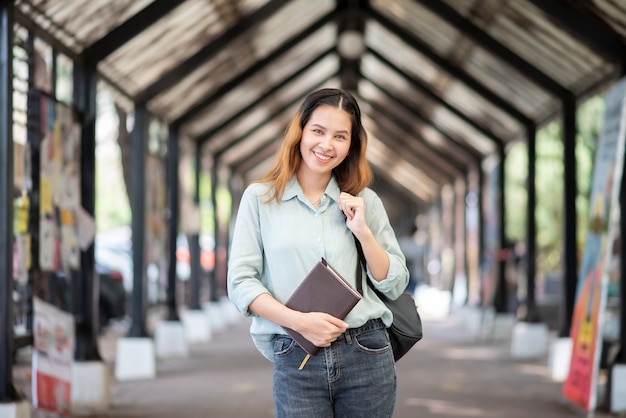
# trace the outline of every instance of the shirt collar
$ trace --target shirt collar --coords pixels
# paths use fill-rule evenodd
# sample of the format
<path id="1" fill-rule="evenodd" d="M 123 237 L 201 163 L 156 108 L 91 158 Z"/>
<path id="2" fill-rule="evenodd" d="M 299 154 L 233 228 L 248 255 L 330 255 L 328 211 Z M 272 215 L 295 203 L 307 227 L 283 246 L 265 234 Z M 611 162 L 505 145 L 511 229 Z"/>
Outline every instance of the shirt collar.
<path id="1" fill-rule="evenodd" d="M 294 175 L 287 184 L 284 191 L 282 201 L 286 201 L 298 196 L 304 201 L 306 198 L 302 189 L 297 179 Z M 340 190 L 336 180 L 334 176 L 332 176 L 328 184 L 324 193 L 336 202 L 338 199 L 340 194 Z"/>

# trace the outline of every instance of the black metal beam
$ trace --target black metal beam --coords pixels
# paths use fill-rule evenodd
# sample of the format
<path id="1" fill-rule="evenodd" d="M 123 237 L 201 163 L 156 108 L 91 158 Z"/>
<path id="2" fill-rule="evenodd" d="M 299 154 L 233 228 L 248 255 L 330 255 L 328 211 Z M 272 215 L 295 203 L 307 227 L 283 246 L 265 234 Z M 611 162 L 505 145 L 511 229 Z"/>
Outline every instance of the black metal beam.
<path id="1" fill-rule="evenodd" d="M 486 188 L 486 179 L 485 172 L 481 164 L 480 166 L 479 164 L 477 172 L 477 185 L 476 196 L 478 219 L 477 233 L 478 241 L 478 255 L 477 255 L 479 266 L 479 272 L 482 271 L 482 266 L 485 255 L 486 234 L 485 233 L 486 216 L 485 211 L 484 193 Z M 485 291 L 487 287 L 482 277 L 479 277 L 479 305 L 485 307 L 490 303 L 485 299 L 486 293 Z"/>
<path id="2" fill-rule="evenodd" d="M 233 27 L 224 32 L 217 38 L 202 48 L 197 52 L 176 67 L 171 69 L 164 74 L 157 80 L 136 95 L 135 102 L 139 104 L 144 104 L 155 97 L 162 92 L 170 88 L 179 82 L 183 78 L 201 65 L 208 61 L 224 49 L 230 43 L 245 32 L 269 18 L 279 11 L 284 6 L 290 2 L 286 0 L 272 0 L 267 3 L 249 15 L 244 17 Z"/>
<path id="3" fill-rule="evenodd" d="M 42 143 L 43 139 L 42 120 L 41 116 L 43 111 L 41 104 L 42 93 L 36 88 L 29 88 L 27 103 L 27 135 L 26 140 L 30 148 L 30 180 L 33 186 L 28 195 L 31 203 L 29 213 L 29 221 L 28 230 L 31 235 L 31 265 L 28 273 L 27 308 L 27 328 L 32 337 L 33 332 L 34 308 L 33 298 L 35 291 L 35 281 L 40 279 L 41 275 L 40 262 L 40 209 L 41 201 L 40 196 Z M 36 70 L 35 60 L 31 59 L 28 65 L 28 80 L 34 85 Z M 35 36 L 30 31 L 26 43 L 28 50 L 34 51 Z"/>
<path id="4" fill-rule="evenodd" d="M 14 340 L 13 323 L 14 319 L 13 306 L 13 237 L 11 231 L 13 231 L 13 210 L 14 192 L 12 116 L 13 50 L 13 21 L 14 1 L 0 2 L 0 155 L 0 201 L 5 203 L 0 205 L 0 247 L 0 402 L 6 402 L 18 400 L 18 395 L 13 384 L 13 358 Z"/>
<path id="5" fill-rule="evenodd" d="M 216 151 L 218 158 L 230 149 L 246 139 L 255 131 L 259 129 L 265 124 L 272 120 L 282 113 L 288 108 L 294 105 L 301 98 L 296 98 L 296 99 L 284 105 L 269 116 L 261 123 L 248 130 L 246 133 L 231 141 L 222 148 Z M 448 156 L 443 156 L 440 151 L 423 141 L 423 146 L 435 153 L 441 156 L 444 161 L 450 157 Z M 211 132 L 216 132 L 236 119 L 245 112 L 241 112 L 236 115 Z M 393 118 L 393 123 L 397 125 L 400 124 L 404 127 L 404 132 L 411 132 L 411 129 L 409 128 L 396 118 Z M 479 161 L 481 156 L 473 150 L 469 150 L 471 156 L 474 160 Z M 254 107 L 266 97 L 263 97 L 258 99 L 255 103 L 251 104 L 250 108 Z M 456 161 L 453 163 L 462 166 L 466 166 L 466 162 Z M 446 171 L 446 176 L 453 177 L 454 175 L 450 171 Z M 391 95 L 387 92 L 384 92 L 393 100 L 399 100 Z M 377 106 L 378 111 L 385 113 L 382 106 Z M 267 143 L 259 146 L 259 148 L 267 147 Z M 456 172 L 456 174 L 462 173 L 463 170 Z M 427 161 L 422 161 L 422 164 L 427 164 Z M 275 93 L 272 91 L 265 96 Z M 400 101 L 398 102 L 404 105 L 404 102 Z M 412 111 L 408 105 L 407 108 Z M 391 118 L 388 113 L 387 117 Z M 440 167 L 438 171 L 442 171 Z M 379 86 L 378 88 L 384 91 Z M 376 84 L 372 82 L 376 87 Z"/>
<path id="6" fill-rule="evenodd" d="M 593 51 L 599 54 L 608 61 L 617 63 L 621 67 L 622 75 L 626 65 L 626 47 L 620 35 L 613 30 L 612 28 L 592 14 L 579 9 L 576 5 L 581 2 L 565 2 L 561 0 L 529 0 L 532 4 L 547 15 L 553 22 L 562 27 L 576 38 L 584 43 Z"/>
<path id="7" fill-rule="evenodd" d="M 214 248 L 214 265 L 209 277 L 209 301 L 214 303 L 219 301 L 218 288 L 218 271 L 216 263 L 217 262 L 218 246 L 221 243 L 220 238 L 222 227 L 220 224 L 220 219 L 218 207 L 218 193 L 217 191 L 219 187 L 219 168 L 217 164 L 219 160 L 214 158 L 210 173 L 211 189 L 211 193 L 210 197 L 213 210 L 213 216 L 214 234 L 213 238 Z M 231 240 L 227 237 L 225 246 L 226 255 L 225 259 L 228 260 L 230 248 L 228 244 Z M 203 152 L 202 148 L 198 143 L 196 146 L 196 153 L 202 158 Z M 233 196 L 231 184 L 230 181 L 228 185 L 231 194 L 229 195 Z M 226 228 L 226 233 L 229 234 L 230 230 L 228 226 Z"/>
<path id="8" fill-rule="evenodd" d="M 382 129 L 378 127 L 371 127 L 370 132 L 382 141 L 386 147 L 403 156 L 402 159 L 423 173 L 440 186 L 453 182 L 454 175 L 438 166 L 428 159 L 416 154 L 411 150 L 406 147 L 406 144 L 402 144 L 396 140 L 392 143 L 384 142 L 383 139 L 388 139 L 393 133 L 391 129 L 387 128 Z M 413 134 L 397 125 L 395 125 L 396 129 L 404 131 L 401 136 L 412 137 Z M 381 123 L 381 127 L 385 123 L 383 119 L 389 116 L 388 114 L 384 116 L 380 112 L 376 118 Z M 394 124 L 390 120 L 388 123 Z M 457 174 L 461 175 L 462 173 Z"/>
<path id="9" fill-rule="evenodd" d="M 619 294 L 620 305 L 619 310 L 619 345 L 621 348 L 615 359 L 615 364 L 626 364 L 626 262 L 621 261 L 619 269 L 620 273 Z M 622 173 L 620 185 L 619 204 L 620 202 L 620 214 L 619 237 L 620 237 L 619 254 L 620 260 L 626 260 L 626 174 L 622 168 Z"/>
<path id="10" fill-rule="evenodd" d="M 461 14 L 457 10 L 440 0 L 414 0 L 422 6 L 436 14 L 464 35 L 469 37 L 475 43 L 522 74 L 530 80 L 545 90 L 560 98 L 566 97 L 571 92 L 555 80 L 491 36 L 484 30 L 476 25 Z"/>
<path id="11" fill-rule="evenodd" d="M 393 114 L 386 106 L 371 101 L 367 101 L 368 104 L 376 114 L 371 118 L 381 125 L 392 125 L 399 131 L 395 132 L 389 126 L 385 127 L 384 131 L 391 131 L 386 134 L 382 132 L 377 131 L 377 136 L 382 140 L 383 138 L 387 139 L 397 136 L 402 139 L 393 140 L 392 148 L 402 149 L 404 153 L 410 153 L 414 158 L 412 162 L 415 163 L 419 162 L 418 167 L 432 176 L 434 172 L 440 174 L 432 179 L 443 176 L 445 183 L 452 181 L 454 177 L 464 174 L 467 169 L 466 162 L 457 164 L 449 162 L 443 154 L 438 150 L 433 148 L 424 141 L 415 141 L 419 136 L 414 130 L 403 121 Z M 419 151 L 412 148 L 407 142 L 414 141 L 424 150 Z"/>
<path id="12" fill-rule="evenodd" d="M 463 224 L 463 232 L 459 231 L 459 235 L 462 235 L 460 240 L 463 244 L 463 249 L 459 256 L 465 278 L 465 285 L 463 288 L 465 292 L 465 296 L 463 298 L 463 305 L 467 306 L 472 296 L 473 288 L 472 273 L 470 270 L 472 263 L 472 257 L 470 256 L 474 253 L 470 250 L 471 243 L 470 238 L 470 229 L 473 222 L 467 218 L 470 206 L 468 199 L 472 192 L 471 173 L 468 173 L 463 179 L 463 191 L 464 193 L 462 199 L 464 209 Z"/>
<path id="13" fill-rule="evenodd" d="M 85 60 L 96 63 L 104 59 L 109 55 L 133 38 L 139 34 L 184 2 L 186 0 L 154 0 L 153 2 L 118 26 L 112 29 L 101 38 L 97 40 L 84 50 L 83 53 Z"/>
<path id="14" fill-rule="evenodd" d="M 252 133 L 258 130 L 263 126 L 278 117 L 288 109 L 301 100 L 299 96 L 286 103 L 262 121 L 238 137 L 230 141 L 222 148 L 216 151 L 215 155 L 217 159 L 221 159 L 224 154 L 230 149 L 250 137 Z M 438 178 L 441 179 L 441 174 L 448 179 L 452 179 L 456 175 L 465 173 L 454 166 L 452 166 L 447 169 L 455 172 L 444 170 L 440 166 L 427 168 L 430 164 L 427 159 L 422 159 L 419 164 L 421 169 L 429 176 L 434 179 Z M 241 173 L 250 169 L 255 165 L 246 160 L 252 158 L 259 163 L 265 160 L 267 157 L 263 158 L 256 152 L 251 152 L 250 155 L 246 155 L 237 162 L 231 162 L 230 164 L 234 171 Z M 271 142 L 275 141 L 275 138 L 270 138 L 255 148 L 268 149 Z M 396 120 L 390 122 L 395 125 L 401 124 L 404 128 L 405 133 L 412 130 Z M 319 86 L 325 84 L 327 80 L 323 80 L 318 83 Z M 464 166 L 466 162 L 457 162 L 460 166 Z M 378 111 L 382 111 L 383 106 L 377 106 Z M 440 154 L 440 151 L 432 149 L 433 152 Z M 448 156 L 441 156 L 444 161 Z M 425 144 L 424 144 L 425 147 L 432 148 Z M 258 102 L 263 100 L 259 98 Z M 248 168 L 242 168 L 243 165 Z M 441 173 L 436 175 L 432 173 Z M 335 77 L 333 75 L 328 78 Z M 262 160 L 258 161 L 259 157 Z M 388 113 L 387 117 L 390 117 Z"/>
<path id="15" fill-rule="evenodd" d="M 212 162 L 210 180 L 211 178 L 211 203 L 213 207 L 214 243 L 214 250 L 215 258 L 212 281 L 212 290 L 210 297 L 211 302 L 216 302 L 219 300 L 217 296 L 217 287 L 218 263 L 221 263 L 217 256 L 221 243 L 222 245 L 220 234 L 221 228 L 219 224 L 220 220 L 218 208 L 218 195 L 217 190 L 219 187 L 219 159 L 214 157 Z M 196 146 L 196 154 L 201 155 L 202 153 L 202 148 L 199 143 Z M 240 203 L 241 195 L 237 201 L 237 205 Z M 228 245 L 225 247 L 228 252 Z"/>
<path id="16" fill-rule="evenodd" d="M 181 125 L 189 121 L 201 112 L 216 102 L 232 90 L 263 70 L 291 49 L 297 47 L 300 43 L 333 20 L 336 14 L 334 11 L 323 16 L 300 32 L 286 41 L 279 47 L 271 53 L 240 74 L 220 86 L 217 91 L 211 94 L 188 110 L 174 121 L 172 125 Z"/>
<path id="17" fill-rule="evenodd" d="M 510 115 L 524 125 L 533 124 L 532 120 L 509 102 L 505 100 L 463 69 L 441 56 L 433 49 L 413 34 L 407 31 L 371 7 L 368 12 L 371 18 L 375 20 L 409 46 L 419 52 L 439 67 L 446 71 L 449 75 L 465 85 L 494 105 Z"/>
<path id="18" fill-rule="evenodd" d="M 527 182 L 527 215 L 525 252 L 526 268 L 526 310 L 524 320 L 530 322 L 539 322 L 541 318 L 537 309 L 534 289 L 536 284 L 535 278 L 536 272 L 536 243 L 537 239 L 536 234 L 536 163 L 536 129 L 530 129 L 527 133 L 527 163 L 528 167 Z"/>
<path id="19" fill-rule="evenodd" d="M 271 146 L 276 141 L 275 137 L 263 142 L 263 146 L 258 147 L 259 150 L 231 163 L 230 166 L 234 174 L 239 175 L 243 175 L 251 171 L 271 157 L 276 153 L 277 146 Z"/>
<path id="20" fill-rule="evenodd" d="M 235 173 L 243 175 L 252 170 L 259 164 L 265 161 L 275 153 L 275 149 L 270 146 L 275 142 L 277 138 L 271 137 L 258 146 L 263 151 L 257 152 L 253 152 L 237 161 L 230 164 Z M 438 183 L 445 181 L 451 181 L 454 175 L 446 172 L 439 167 L 434 167 L 428 164 L 426 160 L 415 157 L 408 160 L 409 162 L 418 167 L 428 176 Z M 411 193 L 407 194 L 404 186 L 393 180 L 387 180 L 397 183 L 396 188 L 401 187 L 405 198 L 409 198 L 413 200 L 417 200 L 421 203 L 424 201 Z M 281 111 L 274 114 L 273 117 L 268 117 L 263 124 L 268 123 L 289 107 L 292 106 L 285 106 Z M 259 128 L 255 127 L 249 131 L 253 132 Z M 371 133 L 375 134 L 379 132 L 374 130 Z M 298 97 L 295 102 L 302 100 Z M 402 146 L 398 144 L 394 144 L 401 148 Z M 247 135 L 242 135 L 243 139 Z"/>
<path id="21" fill-rule="evenodd" d="M 335 47 L 332 47 L 323 52 L 302 66 L 296 71 L 274 86 L 255 100 L 249 103 L 238 112 L 234 114 L 229 118 L 223 121 L 217 126 L 196 138 L 201 145 L 208 143 L 216 134 L 238 118 L 247 113 L 265 99 L 273 95 L 284 86 L 310 69 L 314 65 L 335 51 Z M 228 148 L 236 145 L 236 142 L 232 142 L 228 144 Z"/>
<path id="22" fill-rule="evenodd" d="M 214 151 L 215 158 L 221 159 L 224 154 L 233 147 L 244 141 L 248 138 L 255 132 L 278 117 L 288 109 L 293 107 L 303 100 L 304 96 L 310 92 L 308 91 L 301 96 L 297 96 L 285 103 L 277 109 L 275 110 L 262 121 L 246 131 L 245 133 L 234 139 L 218 150 Z M 333 74 L 321 80 L 309 89 L 312 91 L 318 89 L 326 83 L 337 75 Z M 257 149 L 267 147 L 268 143 L 275 140 L 275 138 L 270 138 L 269 140 L 262 143 L 257 146 Z M 244 159 L 239 159 L 241 161 L 249 157 L 245 157 Z M 232 162 L 230 165 L 233 166 Z"/>
<path id="23" fill-rule="evenodd" d="M 563 114 L 562 131 L 564 147 L 564 171 L 563 180 L 564 184 L 563 237 L 564 254 L 563 267 L 563 288 L 564 302 L 562 306 L 561 327 L 559 331 L 559 337 L 569 337 L 575 304 L 578 277 L 577 272 L 577 230 L 576 207 L 577 182 L 576 177 L 576 98 L 572 95 L 567 99 L 563 99 Z"/>
<path id="24" fill-rule="evenodd" d="M 131 205 L 132 217 L 131 221 L 132 237 L 133 278 L 131 326 L 129 332 L 129 337 L 147 337 L 147 313 L 145 277 L 145 233 L 146 229 L 145 222 L 145 195 L 146 191 L 145 174 L 149 115 L 145 106 L 135 104 L 135 122 L 132 137 L 132 154 L 131 159 L 132 163 L 131 182 Z"/>
<path id="25" fill-rule="evenodd" d="M 360 33 L 363 38 L 365 26 L 364 15 L 360 10 L 369 0 L 354 1 L 346 0 L 337 0 L 336 12 L 342 16 L 337 26 L 337 44 L 339 45 L 340 39 L 343 33 L 347 31 L 354 31 Z M 356 92 L 361 74 L 360 70 L 361 60 L 360 56 L 354 58 L 344 56 L 340 54 L 340 65 L 339 76 L 341 87 L 347 91 Z"/>
<path id="26" fill-rule="evenodd" d="M 358 88 L 358 83 L 361 75 L 360 71 L 361 61 L 360 59 L 348 59 L 342 56 L 339 57 L 340 65 L 339 63 L 340 70 L 339 75 L 341 87 L 343 89 L 355 93 Z"/>
<path id="27" fill-rule="evenodd" d="M 507 213 L 506 212 L 506 189 L 505 185 L 506 181 L 506 154 L 503 146 L 499 146 L 497 152 L 499 157 L 498 176 L 498 194 L 495 198 L 497 201 L 497 205 L 498 253 L 500 254 L 496 259 L 497 267 L 495 271 L 497 272 L 495 287 L 495 291 L 493 305 L 496 313 L 507 313 L 507 308 L 509 291 L 507 287 L 506 276 L 506 259 L 503 255 L 503 251 L 507 247 L 506 230 Z"/>
<path id="28" fill-rule="evenodd" d="M 72 274 L 72 297 L 73 313 L 76 319 L 76 340 L 75 361 L 102 361 L 98 348 L 98 322 L 94 313 L 98 304 L 99 277 L 95 274 L 95 261 L 93 241 L 86 250 L 81 252 L 81 267 L 79 271 Z M 81 144 L 80 148 L 81 158 L 80 172 L 81 186 L 81 203 L 84 211 L 95 218 L 95 198 L 96 182 L 95 178 L 96 116 L 97 73 L 95 65 L 88 67 L 76 67 L 74 86 L 75 101 L 83 117 L 81 121 Z"/>
<path id="29" fill-rule="evenodd" d="M 374 176 L 371 186 L 380 195 L 386 192 L 391 192 L 386 194 L 392 196 L 400 204 L 404 204 L 408 200 L 415 205 L 420 206 L 424 206 L 428 203 L 414 194 L 412 193 L 407 193 L 407 189 L 400 183 L 391 178 L 387 171 L 381 169 L 377 166 L 370 163 Z"/>
<path id="30" fill-rule="evenodd" d="M 236 161 L 229 164 L 233 171 L 239 174 L 243 175 L 251 170 L 257 165 L 263 162 L 273 154 L 272 148 L 270 147 L 271 143 L 275 142 L 277 138 L 271 137 L 259 144 L 257 149 L 268 150 L 260 152 L 254 151 Z M 251 134 L 277 118 L 288 109 L 301 101 L 302 97 L 296 97 L 276 110 L 262 121 L 237 138 L 229 142 L 227 146 L 216 152 L 215 157 L 219 159 L 232 147 L 250 137 Z M 438 173 L 442 173 L 443 176 L 450 179 L 455 175 L 447 173 L 439 167 L 434 169 Z M 329 79 L 319 81 L 318 86 L 324 85 Z M 423 202 L 419 197 L 410 194 L 413 198 Z M 403 192 L 406 196 L 406 190 L 404 186 L 398 185 L 403 188 Z M 420 161 L 420 166 L 423 166 L 424 161 Z M 433 172 L 428 174 L 425 169 L 426 174 L 431 176 Z M 441 175 L 435 176 L 441 179 Z M 332 78 L 336 75 L 334 75 L 328 78 Z"/>
<path id="31" fill-rule="evenodd" d="M 610 71 L 600 79 L 577 92 L 577 101 L 580 103 L 584 102 L 587 98 L 603 93 L 611 87 L 615 82 L 623 77 L 626 71 L 623 67 L 619 67 L 611 71 Z M 544 122 L 549 122 L 555 118 L 556 114 L 549 114 L 545 116 Z M 542 125 L 542 123 L 538 123 L 538 125 Z"/>
<path id="32" fill-rule="evenodd" d="M 55 50 L 63 54 L 73 61 L 77 65 L 82 65 L 83 63 L 82 56 L 78 55 L 70 48 L 51 35 L 50 32 L 44 29 L 35 22 L 29 17 L 23 14 L 17 7 L 14 11 L 15 22 L 29 30 L 34 35 L 48 44 Z"/>
<path id="33" fill-rule="evenodd" d="M 179 217 L 179 180 L 178 176 L 179 166 L 179 132 L 170 126 L 168 139 L 167 156 L 167 179 L 168 201 L 168 258 L 166 301 L 167 313 L 166 317 L 168 321 L 180 321 L 177 304 L 176 291 L 177 275 L 176 271 L 177 265 L 177 260 L 176 255 Z"/>
<path id="34" fill-rule="evenodd" d="M 371 79 L 366 77 L 365 79 L 386 95 L 392 100 L 425 124 L 438 131 L 451 145 L 460 150 L 473 160 L 478 161 L 482 159 L 483 155 L 470 146 L 460 142 L 447 133 L 439 126 L 432 121 L 430 121 L 422 114 L 416 111 L 415 107 L 409 104 L 408 102 L 385 89 L 376 82 Z M 457 160 L 452 163 L 463 165 L 467 165 L 466 161 L 461 162 Z M 438 152 L 438 150 L 432 146 L 428 145 L 431 150 Z M 426 144 L 428 142 L 422 141 Z"/>
<path id="35" fill-rule="evenodd" d="M 441 95 L 434 91 L 422 81 L 417 79 L 404 71 L 388 60 L 376 51 L 372 49 L 368 49 L 368 52 L 372 54 L 373 56 L 407 80 L 412 86 L 423 93 L 431 99 L 448 110 L 457 117 L 475 129 L 489 140 L 495 144 L 500 145 L 504 144 L 503 140 L 496 135 L 487 128 L 481 125 L 476 121 L 442 98 Z"/>
<path id="36" fill-rule="evenodd" d="M 199 240 L 200 234 L 200 230 L 194 230 L 189 236 L 190 274 L 189 281 L 190 291 L 188 303 L 189 309 L 194 310 L 201 310 L 200 301 L 201 277 L 201 252 Z M 194 205 L 199 208 L 201 197 L 200 195 L 201 191 L 200 182 L 201 184 L 201 171 L 202 169 L 200 148 L 196 145 L 196 151 L 193 156 L 194 162 L 194 192 L 193 197 Z"/>
<path id="37" fill-rule="evenodd" d="M 460 159 L 452 153 L 441 154 L 441 150 L 433 146 L 418 133 L 415 134 L 422 144 L 428 147 L 432 151 L 437 153 L 459 167 L 463 167 L 464 171 L 472 161 L 479 162 L 485 157 L 469 145 L 459 141 L 446 132 L 437 124 L 432 121 L 427 120 L 425 116 L 417 112 L 415 107 L 411 106 L 408 102 L 396 97 L 395 102 L 426 126 L 435 130 L 448 142 L 451 147 L 459 150 L 464 157 Z M 389 91 L 381 89 L 388 97 L 393 97 Z M 368 80 L 375 85 L 374 81 Z"/>

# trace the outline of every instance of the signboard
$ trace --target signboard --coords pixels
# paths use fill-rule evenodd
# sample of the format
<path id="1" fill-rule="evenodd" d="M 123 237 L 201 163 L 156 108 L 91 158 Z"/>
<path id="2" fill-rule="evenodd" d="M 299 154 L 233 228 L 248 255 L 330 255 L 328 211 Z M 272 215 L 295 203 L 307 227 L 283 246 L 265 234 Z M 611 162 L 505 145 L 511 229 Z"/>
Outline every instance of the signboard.
<path id="1" fill-rule="evenodd" d="M 56 307 L 34 297 L 34 318 L 33 322 L 34 336 L 34 349 L 32 359 L 32 393 L 33 405 L 37 408 L 69 415 L 71 411 L 71 374 L 75 343 L 74 319 L 72 315 L 62 311 Z"/>
<path id="2" fill-rule="evenodd" d="M 570 336 L 573 344 L 569 373 L 563 387 L 563 396 L 585 411 L 595 410 L 597 399 L 597 386 L 603 319 L 607 296 L 608 275 L 606 270 L 611 259 L 617 224 L 610 221 L 618 210 L 618 200 L 623 168 L 626 117 L 624 101 L 626 86 L 626 79 L 622 81 L 607 93 L 605 115 L 595 155 L 592 187 L 590 198 L 590 215 L 588 232 L 578 278 L 577 291 Z"/>

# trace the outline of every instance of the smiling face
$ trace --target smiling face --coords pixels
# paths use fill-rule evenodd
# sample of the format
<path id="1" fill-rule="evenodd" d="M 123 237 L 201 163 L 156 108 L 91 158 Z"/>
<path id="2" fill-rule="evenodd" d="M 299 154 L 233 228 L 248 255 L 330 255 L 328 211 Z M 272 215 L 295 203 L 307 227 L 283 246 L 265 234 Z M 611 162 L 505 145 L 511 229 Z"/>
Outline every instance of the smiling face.
<path id="1" fill-rule="evenodd" d="M 304 175 L 316 174 L 330 177 L 334 168 L 341 164 L 348 154 L 350 148 L 352 124 L 349 114 L 341 108 L 325 105 L 321 105 L 316 108 L 303 128 L 300 146 L 302 160 L 297 174 Z"/>

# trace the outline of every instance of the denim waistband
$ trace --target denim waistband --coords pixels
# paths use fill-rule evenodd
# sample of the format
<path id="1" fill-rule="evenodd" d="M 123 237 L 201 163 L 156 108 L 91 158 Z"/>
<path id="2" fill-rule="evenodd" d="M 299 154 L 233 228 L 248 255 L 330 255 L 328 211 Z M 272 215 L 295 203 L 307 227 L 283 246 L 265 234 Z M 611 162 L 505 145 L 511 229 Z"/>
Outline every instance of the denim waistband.
<path id="1" fill-rule="evenodd" d="M 386 329 L 384 322 L 379 318 L 369 320 L 363 325 L 359 327 L 355 328 L 351 328 L 347 329 L 344 333 L 339 336 L 337 340 L 345 339 L 349 341 L 354 337 L 364 332 L 376 330 L 381 329 Z"/>

